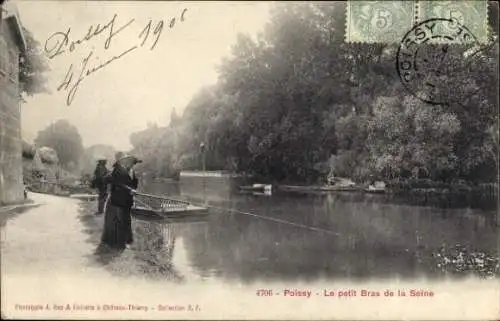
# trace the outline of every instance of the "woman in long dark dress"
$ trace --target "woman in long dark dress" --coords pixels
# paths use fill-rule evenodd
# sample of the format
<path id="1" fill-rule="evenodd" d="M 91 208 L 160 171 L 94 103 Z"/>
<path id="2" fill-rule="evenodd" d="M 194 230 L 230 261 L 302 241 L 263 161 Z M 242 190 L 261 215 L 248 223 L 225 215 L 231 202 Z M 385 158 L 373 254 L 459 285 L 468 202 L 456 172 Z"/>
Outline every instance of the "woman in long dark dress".
<path id="1" fill-rule="evenodd" d="M 131 225 L 131 209 L 133 205 L 133 196 L 138 186 L 138 180 L 133 169 L 134 165 L 141 161 L 132 156 L 123 156 L 114 164 L 112 173 L 106 179 L 107 184 L 110 184 L 110 195 L 106 209 L 103 232 L 101 239 L 102 243 L 112 248 L 119 249 L 124 249 L 127 244 L 133 243 L 133 237 Z"/>

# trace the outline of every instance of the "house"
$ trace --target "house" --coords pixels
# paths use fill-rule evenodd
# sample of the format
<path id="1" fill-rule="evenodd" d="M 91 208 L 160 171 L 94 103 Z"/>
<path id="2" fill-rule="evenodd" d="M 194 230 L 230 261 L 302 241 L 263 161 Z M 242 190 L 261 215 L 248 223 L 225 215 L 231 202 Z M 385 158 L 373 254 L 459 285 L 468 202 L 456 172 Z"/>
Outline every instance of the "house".
<path id="1" fill-rule="evenodd" d="M 20 59 L 26 51 L 27 47 L 19 17 L 15 9 L 11 3 L 0 0 L 0 96 L 0 205 L 19 202 L 24 199 L 24 194 L 22 166 L 22 153 L 20 99 L 19 72 L 19 65 Z"/>
<path id="2" fill-rule="evenodd" d="M 217 201 L 231 199 L 232 191 L 238 190 L 239 186 L 243 184 L 244 180 L 244 176 L 225 171 L 181 171 L 179 175 L 180 194 L 183 196 L 189 196 L 201 199 Z"/>

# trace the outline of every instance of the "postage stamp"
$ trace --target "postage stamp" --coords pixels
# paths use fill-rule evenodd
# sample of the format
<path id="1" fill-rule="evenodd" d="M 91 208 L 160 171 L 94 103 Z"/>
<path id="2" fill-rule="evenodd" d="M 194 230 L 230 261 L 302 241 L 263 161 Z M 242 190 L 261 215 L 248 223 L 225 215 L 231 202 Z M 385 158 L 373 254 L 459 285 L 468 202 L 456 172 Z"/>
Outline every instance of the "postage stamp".
<path id="1" fill-rule="evenodd" d="M 446 29 L 450 29 L 451 32 L 457 30 L 458 26 L 467 26 L 468 30 L 474 35 L 479 43 L 486 43 L 488 39 L 488 4 L 486 0 L 466 1 L 439 1 L 434 0 L 430 1 L 420 1 L 416 2 L 418 9 L 418 22 L 436 18 L 450 19 L 454 22 L 445 24 L 440 24 L 436 27 L 442 29 L 435 31 L 439 33 L 446 33 Z M 438 40 L 448 42 L 445 38 Z"/>
<path id="2" fill-rule="evenodd" d="M 348 1 L 346 15 L 346 29 L 345 42 L 352 42 L 375 43 L 399 43 L 406 32 L 413 27 L 416 22 L 415 1 Z"/>
<path id="3" fill-rule="evenodd" d="M 465 53 L 478 46 L 478 40 L 470 30 L 453 19 L 433 18 L 416 24 L 402 39 L 397 52 L 396 63 L 398 74 L 405 88 L 416 97 L 429 104 L 446 104 L 457 95 L 453 91 L 456 86 L 457 76 L 467 70 L 466 66 L 468 62 L 464 57 Z M 439 43 L 432 42 L 439 39 Z M 451 24 L 455 28 L 449 28 Z"/>

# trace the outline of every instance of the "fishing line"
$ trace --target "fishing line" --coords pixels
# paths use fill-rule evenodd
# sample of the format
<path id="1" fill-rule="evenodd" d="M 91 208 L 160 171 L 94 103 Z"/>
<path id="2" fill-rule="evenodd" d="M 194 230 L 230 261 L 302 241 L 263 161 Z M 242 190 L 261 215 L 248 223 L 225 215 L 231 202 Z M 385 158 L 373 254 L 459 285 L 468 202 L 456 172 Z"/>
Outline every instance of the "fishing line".
<path id="1" fill-rule="evenodd" d="M 318 232 L 324 232 L 322 233 L 332 234 L 336 236 L 340 236 L 341 234 L 333 231 L 301 224 L 275 218 L 271 217 L 264 216 L 252 213 L 240 211 L 238 210 L 228 208 L 224 208 L 207 205 L 207 207 L 211 207 L 212 208 L 221 210 L 234 212 L 240 214 L 251 216 L 258 218 L 275 222 L 306 229 Z"/>
<path id="2" fill-rule="evenodd" d="M 336 232 L 329 230 L 310 226 L 303 224 L 288 221 L 275 218 L 242 211 L 234 209 L 214 206 L 210 205 L 204 205 L 193 203 L 191 204 L 201 207 L 206 207 L 219 210 L 224 211 L 234 212 L 240 214 L 250 216 L 283 224 L 297 227 L 319 232 L 330 234 L 337 236 L 341 236 L 341 233 Z M 152 208 L 139 199 L 135 198 L 141 203 L 148 206 L 151 211 Z M 165 197 L 165 199 L 169 199 L 175 201 L 180 201 L 175 199 Z M 142 195 L 146 196 L 148 194 L 137 193 L 138 195 Z M 181 201 L 184 202 L 186 201 Z"/>

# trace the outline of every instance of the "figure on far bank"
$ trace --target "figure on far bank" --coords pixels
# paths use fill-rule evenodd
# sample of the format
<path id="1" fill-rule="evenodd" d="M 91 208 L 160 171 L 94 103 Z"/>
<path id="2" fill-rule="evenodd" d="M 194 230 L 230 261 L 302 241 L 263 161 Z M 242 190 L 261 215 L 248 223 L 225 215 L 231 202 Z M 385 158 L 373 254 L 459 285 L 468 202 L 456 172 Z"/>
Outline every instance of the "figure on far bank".
<path id="1" fill-rule="evenodd" d="M 97 215 L 103 214 L 107 197 L 107 190 L 106 177 L 109 173 L 109 172 L 106 166 L 107 162 L 106 158 L 100 158 L 97 162 L 96 169 L 95 167 L 94 175 L 91 186 L 92 188 L 96 188 L 98 192 L 98 208 L 96 214 Z"/>
<path id="2" fill-rule="evenodd" d="M 111 248 L 122 250 L 133 242 L 133 237 L 131 223 L 131 210 L 133 205 L 134 199 L 138 185 L 138 180 L 134 170 L 134 166 L 142 161 L 131 155 L 118 154 L 116 163 L 113 166 L 113 170 L 111 174 L 106 177 L 106 183 L 110 185 L 110 194 L 107 203 L 101 242 Z"/>

